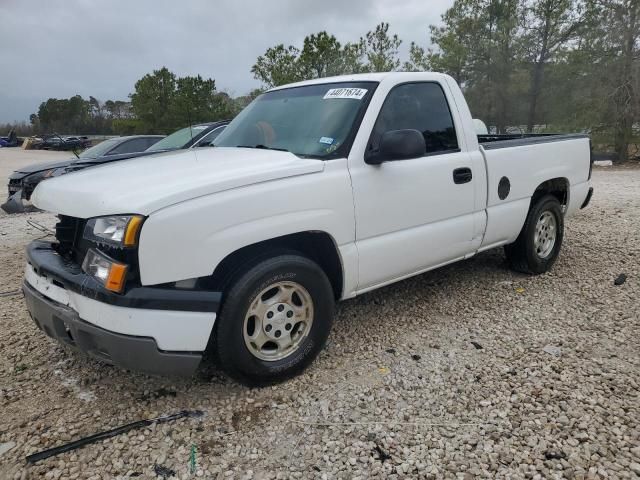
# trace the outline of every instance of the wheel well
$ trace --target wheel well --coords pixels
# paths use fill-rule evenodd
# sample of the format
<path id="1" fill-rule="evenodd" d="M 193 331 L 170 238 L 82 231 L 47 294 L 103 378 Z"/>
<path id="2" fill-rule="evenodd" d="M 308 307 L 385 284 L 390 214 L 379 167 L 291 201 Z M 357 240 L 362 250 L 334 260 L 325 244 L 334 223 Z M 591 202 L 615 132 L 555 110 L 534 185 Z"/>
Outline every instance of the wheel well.
<path id="1" fill-rule="evenodd" d="M 533 193 L 531 203 L 532 205 L 540 198 L 545 195 L 550 194 L 557 198 L 561 205 L 565 206 L 568 204 L 569 188 L 569 181 L 565 178 L 555 178 L 546 181 L 539 185 Z"/>
<path id="2" fill-rule="evenodd" d="M 329 279 L 334 291 L 335 298 L 339 299 L 342 295 L 343 283 L 343 273 L 341 260 L 333 238 L 325 232 L 317 231 L 307 231 L 278 237 L 246 246 L 230 254 L 221 261 L 207 280 L 207 288 L 223 291 L 228 284 L 234 279 L 236 275 L 248 265 L 280 251 L 293 251 L 298 252 L 316 262 L 322 268 Z"/>

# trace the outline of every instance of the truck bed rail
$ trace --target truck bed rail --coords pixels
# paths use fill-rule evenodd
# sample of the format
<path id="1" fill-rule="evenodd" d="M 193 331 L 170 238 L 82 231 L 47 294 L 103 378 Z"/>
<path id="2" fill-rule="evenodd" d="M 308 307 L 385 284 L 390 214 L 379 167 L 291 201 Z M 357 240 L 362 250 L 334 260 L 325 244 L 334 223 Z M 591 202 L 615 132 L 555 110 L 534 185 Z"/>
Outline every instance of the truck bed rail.
<path id="1" fill-rule="evenodd" d="M 478 135 L 478 142 L 482 145 L 485 150 L 492 150 L 496 149 L 528 145 L 578 139 L 583 138 L 589 138 L 588 134 L 575 133 L 573 134 L 496 134 Z"/>

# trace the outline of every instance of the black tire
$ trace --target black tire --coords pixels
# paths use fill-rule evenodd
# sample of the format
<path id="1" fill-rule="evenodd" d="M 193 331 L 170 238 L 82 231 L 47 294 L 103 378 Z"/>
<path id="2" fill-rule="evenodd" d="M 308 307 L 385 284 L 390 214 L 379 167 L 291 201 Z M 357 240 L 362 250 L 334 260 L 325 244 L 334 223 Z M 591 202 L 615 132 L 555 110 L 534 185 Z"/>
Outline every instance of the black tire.
<path id="1" fill-rule="evenodd" d="M 531 274 L 541 274 L 550 270 L 559 255 L 563 239 L 564 227 L 564 217 L 561 206 L 557 198 L 551 195 L 545 195 L 534 202 L 531 206 L 524 225 L 515 243 L 505 246 L 506 257 L 511 268 L 519 272 Z M 538 254 L 534 240 L 538 221 L 545 212 L 549 212 L 556 220 L 555 242 L 550 253 L 543 257 Z"/>
<path id="2" fill-rule="evenodd" d="M 316 263 L 305 257 L 297 254 L 281 254 L 262 260 L 244 269 L 228 287 L 220 313 L 216 322 L 217 326 L 214 342 L 220 367 L 229 375 L 246 386 L 263 386 L 283 381 L 299 374 L 315 359 L 325 344 L 332 326 L 334 311 L 334 299 L 332 286 L 325 273 Z M 253 300 L 268 287 L 281 281 L 294 282 L 305 288 L 311 298 L 313 305 L 313 317 L 308 334 L 290 355 L 279 360 L 263 360 L 254 355 L 246 344 L 244 335 L 245 319 Z"/>

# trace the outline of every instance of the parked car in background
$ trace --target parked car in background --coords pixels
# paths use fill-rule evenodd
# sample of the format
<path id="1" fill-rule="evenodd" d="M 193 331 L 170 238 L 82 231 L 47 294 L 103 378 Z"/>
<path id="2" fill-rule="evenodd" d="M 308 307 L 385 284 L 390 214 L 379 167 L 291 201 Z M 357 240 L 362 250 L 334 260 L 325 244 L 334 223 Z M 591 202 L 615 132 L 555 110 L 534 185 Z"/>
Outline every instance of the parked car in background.
<path id="1" fill-rule="evenodd" d="M 211 122 L 198 124 L 178 130 L 150 147 L 148 150 L 155 153 L 197 147 L 212 146 L 212 143 L 218 135 L 224 131 L 224 130 L 229 123 L 228 119 L 223 121 Z"/>
<path id="2" fill-rule="evenodd" d="M 12 128 L 6 137 L 0 137 L 0 147 L 14 147 L 18 146 L 22 143 L 20 139 L 19 140 L 15 131 Z"/>
<path id="3" fill-rule="evenodd" d="M 114 138 L 106 140 L 80 153 L 77 157 L 67 160 L 50 163 L 40 163 L 27 166 L 13 172 L 9 178 L 7 202 L 0 207 L 8 213 L 17 213 L 24 210 L 23 200 L 30 200 L 31 194 L 35 188 L 42 180 L 78 170 L 111 162 L 142 156 L 150 155 L 155 152 L 147 152 L 148 147 L 165 138 L 161 135 L 140 135 Z"/>
<path id="4" fill-rule="evenodd" d="M 91 141 L 85 136 L 78 137 L 72 136 L 64 137 L 54 134 L 43 137 L 42 141 L 34 144 L 33 149 L 50 150 L 64 150 L 62 151 L 81 150 L 91 146 Z"/>

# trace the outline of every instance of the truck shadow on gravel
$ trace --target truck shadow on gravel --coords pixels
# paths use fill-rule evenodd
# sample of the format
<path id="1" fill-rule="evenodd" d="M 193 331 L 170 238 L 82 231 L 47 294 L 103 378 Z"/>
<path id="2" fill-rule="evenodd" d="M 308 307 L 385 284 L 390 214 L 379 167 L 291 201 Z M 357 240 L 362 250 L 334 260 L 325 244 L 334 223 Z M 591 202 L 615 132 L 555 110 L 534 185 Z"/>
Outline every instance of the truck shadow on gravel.
<path id="1" fill-rule="evenodd" d="M 337 305 L 335 323 L 328 342 L 329 348 L 346 335 L 352 336 L 355 331 L 367 331 L 371 336 L 389 335 L 394 320 L 408 316 L 417 317 L 427 332 L 429 327 L 430 307 L 434 316 L 438 314 L 437 304 L 442 297 L 454 298 L 466 304 L 472 296 L 479 295 L 497 284 L 508 285 L 527 276 L 508 270 L 502 250 L 497 249 L 482 253 L 473 258 L 424 273 L 345 301 Z M 165 398 L 175 398 L 178 392 L 200 387 L 213 388 L 220 393 L 230 389 L 232 393 L 249 389 L 241 386 L 226 377 L 217 366 L 214 353 L 208 350 L 197 372 L 192 378 L 151 376 L 114 367 L 93 359 L 89 359 L 76 352 L 68 352 L 71 357 L 85 364 L 83 368 L 89 367 L 98 375 L 89 375 L 84 383 L 91 383 L 91 377 L 100 377 L 111 385 L 135 383 L 143 391 L 131 392 L 141 401 L 147 402 Z M 388 347 L 379 345 L 381 353 Z M 314 368 L 321 368 L 321 363 Z"/>

